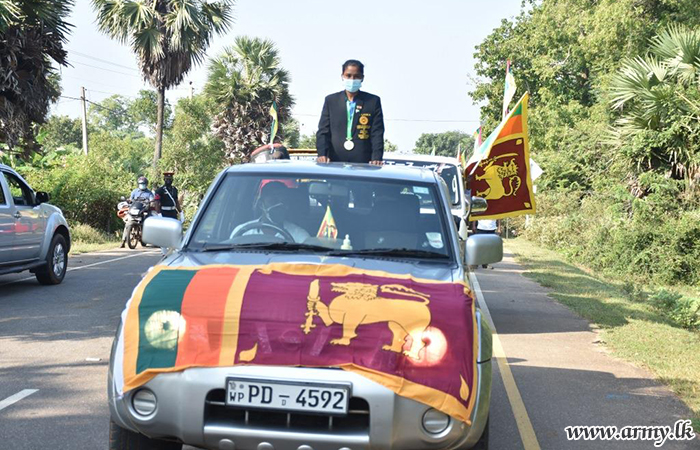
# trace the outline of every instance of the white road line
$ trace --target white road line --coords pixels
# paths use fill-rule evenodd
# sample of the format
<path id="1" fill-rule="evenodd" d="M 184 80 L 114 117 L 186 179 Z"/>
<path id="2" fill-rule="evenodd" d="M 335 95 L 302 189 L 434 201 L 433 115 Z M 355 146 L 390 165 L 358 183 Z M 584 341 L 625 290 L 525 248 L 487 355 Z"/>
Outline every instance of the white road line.
<path id="1" fill-rule="evenodd" d="M 140 252 L 125 256 L 104 261 L 102 261 L 86 265 L 75 267 L 68 267 L 67 272 L 83 269 L 113 262 L 126 259 L 143 255 L 153 255 L 159 252 Z M 0 286 L 3 286 L 11 284 L 35 279 L 35 277 L 28 277 L 23 279 L 12 281 L 0 284 Z M 89 255 L 87 253 L 79 256 Z"/>
<path id="2" fill-rule="evenodd" d="M 7 407 L 8 407 L 28 396 L 33 394 L 39 390 L 37 389 L 25 389 L 1 401 L 0 402 L 0 411 Z"/>
<path id="3" fill-rule="evenodd" d="M 526 450 L 540 450 L 540 446 L 530 419 L 510 367 L 492 318 L 475 273 L 469 271 L 469 277 L 483 315 L 486 319 L 492 331 L 492 341 L 493 357 L 496 359 L 505 388 L 522 442 L 523 446 Z"/>

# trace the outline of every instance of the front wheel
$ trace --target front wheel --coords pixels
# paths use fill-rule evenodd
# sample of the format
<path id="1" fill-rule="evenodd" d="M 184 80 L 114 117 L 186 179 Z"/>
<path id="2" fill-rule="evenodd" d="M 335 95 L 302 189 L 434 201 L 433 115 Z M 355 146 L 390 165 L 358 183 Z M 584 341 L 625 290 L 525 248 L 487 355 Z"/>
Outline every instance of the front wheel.
<path id="1" fill-rule="evenodd" d="M 110 420 L 109 435 L 109 450 L 182 450 L 182 444 L 174 442 L 151 439 L 141 434 L 130 431 L 120 427 L 112 420 Z"/>
<path id="2" fill-rule="evenodd" d="M 129 223 L 127 226 L 127 237 L 128 245 L 130 249 L 135 249 L 137 245 L 140 241 L 140 226 L 135 223 Z"/>
<path id="3" fill-rule="evenodd" d="M 39 283 L 43 285 L 53 285 L 60 284 L 65 276 L 68 261 L 67 248 L 67 243 L 65 237 L 60 234 L 56 234 L 52 239 L 47 252 L 46 261 L 46 265 L 37 270 L 35 275 Z"/>

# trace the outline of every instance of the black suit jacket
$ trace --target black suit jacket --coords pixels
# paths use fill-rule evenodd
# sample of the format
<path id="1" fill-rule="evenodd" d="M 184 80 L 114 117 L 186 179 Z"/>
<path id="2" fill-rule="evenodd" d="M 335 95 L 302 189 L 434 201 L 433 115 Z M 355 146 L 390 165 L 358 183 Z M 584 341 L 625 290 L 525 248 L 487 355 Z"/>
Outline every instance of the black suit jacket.
<path id="1" fill-rule="evenodd" d="M 325 99 L 317 134 L 316 144 L 318 156 L 327 156 L 331 161 L 367 163 L 374 160 L 382 160 L 384 148 L 384 127 L 380 97 L 361 91 L 355 96 L 356 108 L 353 120 L 352 131 L 354 146 L 353 150 L 349 151 L 344 148 L 347 130 L 347 117 L 346 94 L 344 90 L 327 96 Z"/>

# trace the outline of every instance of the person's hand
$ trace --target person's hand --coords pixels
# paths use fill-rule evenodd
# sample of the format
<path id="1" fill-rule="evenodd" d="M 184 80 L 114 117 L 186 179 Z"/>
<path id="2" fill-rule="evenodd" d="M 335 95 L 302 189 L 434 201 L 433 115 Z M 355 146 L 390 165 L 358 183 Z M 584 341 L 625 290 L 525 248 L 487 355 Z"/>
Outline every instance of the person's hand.
<path id="1" fill-rule="evenodd" d="M 317 158 L 317 162 L 320 163 L 329 163 L 330 161 L 328 157 L 326 156 L 318 156 Z"/>
<path id="2" fill-rule="evenodd" d="M 369 162 L 370 165 L 376 165 L 380 166 L 383 165 L 383 161 L 379 160 L 374 160 Z"/>

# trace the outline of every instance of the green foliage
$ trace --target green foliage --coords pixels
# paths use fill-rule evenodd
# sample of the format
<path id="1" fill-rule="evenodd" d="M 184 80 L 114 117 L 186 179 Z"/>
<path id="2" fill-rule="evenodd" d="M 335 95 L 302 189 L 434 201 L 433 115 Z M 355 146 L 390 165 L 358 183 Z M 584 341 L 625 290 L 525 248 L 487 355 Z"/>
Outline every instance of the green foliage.
<path id="1" fill-rule="evenodd" d="M 120 170 L 133 175 L 133 179 L 125 188 L 130 186 L 135 187 L 135 180 L 137 176 L 144 173 L 151 162 L 151 154 L 150 150 L 153 146 L 153 139 L 138 136 L 120 135 L 119 134 L 105 131 L 98 131 L 89 135 L 89 144 L 90 154 L 109 162 L 110 165 L 116 167 Z"/>
<path id="2" fill-rule="evenodd" d="M 223 143 L 211 133 L 212 113 L 213 106 L 212 101 L 204 95 L 200 94 L 190 98 L 183 98 L 178 101 L 175 110 L 175 118 L 172 129 L 165 142 L 163 157 L 160 162 L 160 168 L 175 171 L 174 185 L 178 188 L 182 197 L 182 204 L 188 219 L 193 217 L 201 199 L 216 175 L 225 167 L 226 161 Z"/>
<path id="3" fill-rule="evenodd" d="M 71 224 L 70 228 L 72 241 L 83 244 L 104 244 L 115 241 L 112 237 L 104 232 L 86 224 L 77 223 L 75 224 Z"/>
<path id="4" fill-rule="evenodd" d="M 414 147 L 413 152 L 419 154 L 434 154 L 439 156 L 456 157 L 459 145 L 465 151 L 471 151 L 474 144 L 474 140 L 472 136 L 466 133 L 459 131 L 450 131 L 441 133 L 423 133 L 417 140 Z"/>
<path id="5" fill-rule="evenodd" d="M 697 299 L 687 298 L 680 294 L 662 289 L 650 297 L 651 304 L 665 314 L 676 323 L 684 328 L 692 330 L 700 327 L 700 301 Z"/>
<path id="6" fill-rule="evenodd" d="M 302 135 L 299 140 L 299 143 L 297 148 L 308 149 L 316 149 L 316 134 L 314 131 L 314 133 L 307 135 Z"/>
<path id="7" fill-rule="evenodd" d="M 128 105 L 127 110 L 131 120 L 135 126 L 143 126 L 148 128 L 152 133 L 156 133 L 157 119 L 157 92 L 153 90 L 145 90 L 141 89 L 136 99 L 132 100 Z M 164 104 L 164 128 L 167 129 L 171 126 L 172 109 L 167 99 Z"/>
<path id="8" fill-rule="evenodd" d="M 67 116 L 58 115 L 50 117 L 45 124 L 40 127 L 37 136 L 37 141 L 42 147 L 44 152 L 50 152 L 63 147 L 67 147 L 82 148 L 82 124 L 80 119 L 74 119 Z"/>
<path id="9" fill-rule="evenodd" d="M 153 90 L 140 90 L 138 96 L 134 99 L 115 94 L 99 102 L 90 104 L 88 114 L 92 127 L 124 136 L 142 137 L 143 133 L 139 131 L 139 127 L 144 127 L 155 134 L 157 121 L 157 92 Z M 166 101 L 164 105 L 164 126 L 166 130 L 170 127 L 172 112 L 170 104 Z"/>
<path id="10" fill-rule="evenodd" d="M 48 192 L 51 197 L 51 203 L 61 208 L 66 218 L 71 224 L 82 223 L 109 232 L 119 229 L 123 226 L 122 221 L 116 217 L 116 205 L 120 196 L 128 192 L 134 184 L 134 176 L 117 165 L 95 153 L 86 157 L 80 154 L 66 154 L 55 160 L 49 167 L 37 168 L 26 167 L 22 173 L 34 189 Z"/>
<path id="11" fill-rule="evenodd" d="M 44 123 L 51 103 L 56 101 L 60 93 L 58 78 L 52 64 L 67 66 L 67 54 L 64 46 L 72 26 L 65 21 L 73 4 L 73 0 L 0 0 L 0 72 L 0 142 L 6 143 L 9 147 L 22 146 L 26 157 L 37 149 L 34 140 L 34 125 Z"/>
<path id="12" fill-rule="evenodd" d="M 384 151 L 387 152 L 394 152 L 398 150 L 398 147 L 387 139 L 384 139 Z"/>
<path id="13" fill-rule="evenodd" d="M 211 61 L 205 92 L 214 102 L 218 110 L 214 123 L 215 134 L 223 141 L 226 147 L 226 155 L 230 162 L 240 159 L 246 160 L 254 149 L 269 142 L 269 132 L 271 121 L 269 110 L 274 100 L 278 107 L 278 117 L 283 130 L 291 116 L 291 111 L 294 101 L 289 91 L 289 74 L 281 65 L 279 53 L 273 41 L 241 36 L 235 39 L 234 45 L 225 49 L 221 55 Z"/>
<path id="14" fill-rule="evenodd" d="M 156 137 L 154 160 L 160 158 L 164 124 L 165 102 L 164 92 L 182 81 L 191 68 L 203 62 L 208 47 L 215 34 L 223 34 L 228 30 L 233 20 L 232 12 L 233 0 L 221 0 L 214 2 L 199 0 L 180 1 L 158 0 L 144 2 L 104 0 L 92 0 L 92 4 L 97 13 L 98 29 L 121 43 L 128 43 L 138 59 L 142 75 L 157 90 Z"/>

